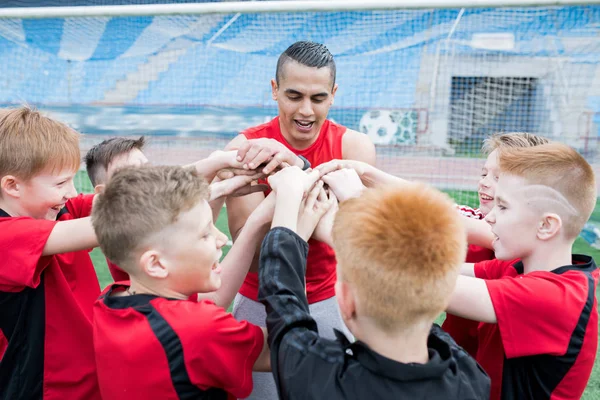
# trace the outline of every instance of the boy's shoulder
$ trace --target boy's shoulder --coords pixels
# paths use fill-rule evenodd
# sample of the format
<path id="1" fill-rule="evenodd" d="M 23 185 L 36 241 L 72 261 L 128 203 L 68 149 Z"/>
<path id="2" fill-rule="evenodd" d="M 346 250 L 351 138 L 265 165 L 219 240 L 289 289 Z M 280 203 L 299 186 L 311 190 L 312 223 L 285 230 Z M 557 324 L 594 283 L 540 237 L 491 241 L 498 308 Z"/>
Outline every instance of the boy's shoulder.
<path id="1" fill-rule="evenodd" d="M 125 293 L 129 287 L 128 282 L 112 283 L 105 289 L 96 303 L 97 312 L 109 312 L 113 314 L 128 314 L 133 310 L 147 318 L 158 317 L 166 322 L 179 333 L 185 334 L 189 332 L 195 336 L 206 335 L 219 331 L 227 327 L 244 327 L 250 325 L 247 321 L 238 321 L 223 308 L 208 300 L 196 301 L 197 296 L 192 296 L 188 299 L 175 299 L 146 294 L 129 294 L 119 295 L 119 293 Z"/>
<path id="2" fill-rule="evenodd" d="M 515 276 L 522 273 L 522 263 L 520 267 L 520 259 L 504 260 L 500 260 L 496 258 L 495 258 L 474 263 L 474 271 L 475 277 L 482 279 L 498 279 L 509 276 Z"/>

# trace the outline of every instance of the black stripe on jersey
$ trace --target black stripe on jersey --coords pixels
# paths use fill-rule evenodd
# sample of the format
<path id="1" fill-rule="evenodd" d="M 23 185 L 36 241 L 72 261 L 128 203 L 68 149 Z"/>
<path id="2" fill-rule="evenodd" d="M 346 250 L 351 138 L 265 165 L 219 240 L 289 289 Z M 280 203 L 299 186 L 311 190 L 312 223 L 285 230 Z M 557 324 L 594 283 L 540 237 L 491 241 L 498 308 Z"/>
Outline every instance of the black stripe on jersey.
<path id="1" fill-rule="evenodd" d="M 162 346 L 166 354 L 169 366 L 172 382 L 175 390 L 180 400 L 196 400 L 200 399 L 211 400 L 227 400 L 227 394 L 223 389 L 213 388 L 205 391 L 192 384 L 188 375 L 184 360 L 184 354 L 182 344 L 177 334 L 169 324 L 151 304 L 136 308 L 136 310 L 142 313 L 147 318 L 152 330 Z M 211 368 L 207 364 L 206 368 Z"/>
<path id="2" fill-rule="evenodd" d="M 31 400 L 42 399 L 42 393 L 44 372 L 45 314 L 45 274 L 41 274 L 39 285 L 35 288 L 28 287 L 18 292 L 0 292 L 0 328 L 8 341 L 8 346 L 0 363 L 0 399 L 5 400 L 29 399 Z"/>

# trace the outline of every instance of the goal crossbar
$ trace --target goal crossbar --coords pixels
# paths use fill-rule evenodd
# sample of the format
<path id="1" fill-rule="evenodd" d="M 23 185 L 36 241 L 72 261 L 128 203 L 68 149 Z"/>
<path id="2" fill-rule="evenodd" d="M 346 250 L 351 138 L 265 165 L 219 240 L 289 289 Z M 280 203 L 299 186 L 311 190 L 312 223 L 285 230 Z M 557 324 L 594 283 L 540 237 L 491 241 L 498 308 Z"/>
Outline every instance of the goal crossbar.
<path id="1" fill-rule="evenodd" d="M 419 1 L 411 0 L 373 0 L 369 1 L 359 0 L 302 0 L 298 1 L 258 1 L 207 3 L 163 4 L 137 5 L 87 6 L 0 8 L 0 19 L 9 18 L 31 19 L 54 18 L 99 17 L 165 16 L 178 15 L 211 14 L 246 13 L 308 12 L 384 10 L 415 9 L 480 8 L 513 7 L 538 7 L 600 4 L 600 0 L 423 0 Z"/>

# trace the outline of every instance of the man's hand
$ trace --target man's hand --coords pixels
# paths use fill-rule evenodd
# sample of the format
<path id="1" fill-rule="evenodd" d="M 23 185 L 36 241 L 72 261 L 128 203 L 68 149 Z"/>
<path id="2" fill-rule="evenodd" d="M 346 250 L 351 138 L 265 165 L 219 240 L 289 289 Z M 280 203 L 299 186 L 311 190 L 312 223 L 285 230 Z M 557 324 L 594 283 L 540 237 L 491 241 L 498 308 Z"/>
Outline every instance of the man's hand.
<path id="1" fill-rule="evenodd" d="M 291 166 L 296 166 L 301 167 L 305 164 L 290 150 L 286 146 L 274 139 L 262 138 L 258 139 L 250 139 L 243 142 L 238 149 L 236 161 L 240 163 L 244 169 L 254 170 L 264 163 L 267 163 L 262 169 L 263 174 L 270 174 L 285 162 Z"/>
<path id="2" fill-rule="evenodd" d="M 357 172 L 353 169 L 344 168 L 339 170 L 334 171 L 326 175 L 322 176 L 322 179 L 335 194 L 338 200 L 342 202 L 355 197 L 359 197 L 362 192 L 365 188 Z"/>
<path id="3" fill-rule="evenodd" d="M 331 206 L 319 221 L 312 235 L 312 238 L 325 243 L 331 247 L 333 247 L 333 242 L 331 236 L 334 220 L 339 207 L 337 198 L 332 190 L 325 191 L 324 189 L 319 194 L 318 200 L 322 202 L 328 201 L 331 202 Z"/>
<path id="4" fill-rule="evenodd" d="M 314 186 L 309 193 L 300 209 L 297 226 L 297 234 L 306 241 L 313 235 L 315 228 L 320 222 L 325 214 L 333 208 L 334 201 L 337 206 L 337 200 L 334 198 L 329 198 L 323 188 L 323 181 L 319 180 Z"/>

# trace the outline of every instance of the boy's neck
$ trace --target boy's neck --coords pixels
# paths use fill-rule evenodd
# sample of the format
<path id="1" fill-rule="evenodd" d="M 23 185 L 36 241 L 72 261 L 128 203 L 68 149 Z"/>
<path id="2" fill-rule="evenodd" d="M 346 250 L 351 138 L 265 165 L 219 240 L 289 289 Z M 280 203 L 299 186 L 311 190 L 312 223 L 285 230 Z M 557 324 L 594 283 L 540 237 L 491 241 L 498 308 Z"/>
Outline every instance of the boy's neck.
<path id="1" fill-rule="evenodd" d="M 4 199 L 0 199 L 0 209 L 1 209 L 5 212 L 12 217 L 17 217 L 21 216 L 17 210 L 8 202 L 3 200 Z"/>
<path id="2" fill-rule="evenodd" d="M 359 328 L 360 332 L 356 332 L 356 338 L 366 344 L 371 350 L 389 359 L 406 364 L 411 363 L 426 364 L 429 360 L 429 354 L 427 344 L 431 323 L 423 324 L 410 330 L 405 330 L 394 332 L 386 332 L 366 321 L 362 321 Z"/>
<path id="3" fill-rule="evenodd" d="M 127 289 L 127 293 L 131 295 L 142 294 L 148 294 L 166 298 L 187 300 L 190 297 L 160 285 L 143 282 L 133 277 L 130 277 L 130 287 Z"/>
<path id="4" fill-rule="evenodd" d="M 572 243 L 562 241 L 558 243 L 545 242 L 544 246 L 540 246 L 528 256 L 522 258 L 523 268 L 524 266 L 524 274 L 536 271 L 551 271 L 560 267 L 572 264 Z"/>

